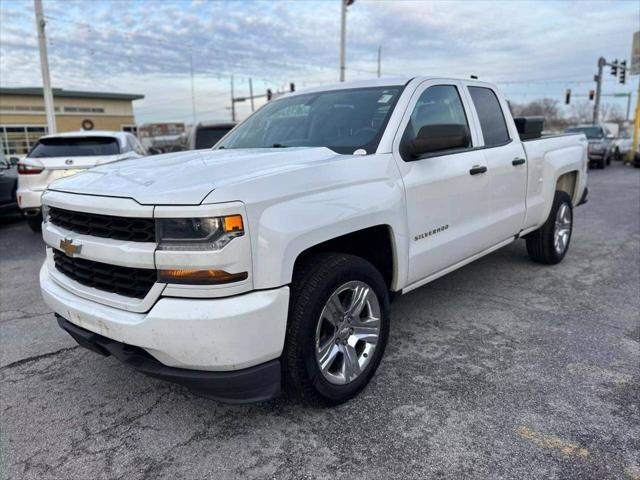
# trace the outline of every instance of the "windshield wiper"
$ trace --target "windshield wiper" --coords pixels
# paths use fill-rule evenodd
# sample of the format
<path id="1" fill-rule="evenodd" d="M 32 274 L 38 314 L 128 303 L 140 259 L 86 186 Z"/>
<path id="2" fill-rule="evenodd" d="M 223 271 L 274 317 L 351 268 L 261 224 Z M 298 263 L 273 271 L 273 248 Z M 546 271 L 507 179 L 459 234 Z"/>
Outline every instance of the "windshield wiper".
<path id="1" fill-rule="evenodd" d="M 288 148 L 288 146 L 280 143 L 274 143 L 272 146 L 272 148 Z"/>

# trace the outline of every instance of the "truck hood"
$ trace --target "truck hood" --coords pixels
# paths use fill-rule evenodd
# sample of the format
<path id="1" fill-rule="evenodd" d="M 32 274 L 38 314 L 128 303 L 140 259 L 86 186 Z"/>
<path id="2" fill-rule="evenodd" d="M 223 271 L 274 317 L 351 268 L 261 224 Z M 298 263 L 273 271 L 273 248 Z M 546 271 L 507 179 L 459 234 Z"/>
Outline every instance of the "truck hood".
<path id="1" fill-rule="evenodd" d="M 141 204 L 162 205 L 196 205 L 201 203 L 210 192 L 221 186 L 244 181 L 263 176 L 303 168 L 309 163 L 328 161 L 343 156 L 323 147 L 207 150 L 181 152 L 123 161 L 97 167 L 73 176 L 56 181 L 49 186 L 49 190 L 90 195 L 131 198 Z"/>

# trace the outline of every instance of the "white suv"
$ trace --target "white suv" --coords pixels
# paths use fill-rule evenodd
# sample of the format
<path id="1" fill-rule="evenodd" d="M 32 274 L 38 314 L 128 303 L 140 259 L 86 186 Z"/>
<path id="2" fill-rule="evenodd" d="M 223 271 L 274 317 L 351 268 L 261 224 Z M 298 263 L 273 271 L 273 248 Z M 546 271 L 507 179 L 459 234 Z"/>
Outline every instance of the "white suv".
<path id="1" fill-rule="evenodd" d="M 108 131 L 76 131 L 42 137 L 24 159 L 19 162 L 18 167 L 19 177 L 17 195 L 19 207 L 25 215 L 32 230 L 40 231 L 42 219 L 41 210 L 41 196 L 51 182 L 60 178 L 70 176 L 92 167 L 121 160 L 146 156 L 146 150 L 132 134 L 124 132 Z"/>

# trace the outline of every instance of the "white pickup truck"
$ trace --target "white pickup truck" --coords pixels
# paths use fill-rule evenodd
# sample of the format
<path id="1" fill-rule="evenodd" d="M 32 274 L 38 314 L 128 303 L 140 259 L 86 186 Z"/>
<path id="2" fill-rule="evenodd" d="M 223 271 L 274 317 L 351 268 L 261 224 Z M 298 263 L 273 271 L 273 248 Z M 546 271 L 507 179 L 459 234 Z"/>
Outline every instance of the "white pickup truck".
<path id="1" fill-rule="evenodd" d="M 512 119 L 505 99 L 493 85 L 475 80 L 420 77 L 341 84 L 288 95 L 266 104 L 209 150 L 176 153 L 101 166 L 53 183 L 43 197 L 44 211 L 43 234 L 48 254 L 39 276 L 44 299 L 56 313 L 60 326 L 84 346 L 105 355 L 110 354 L 141 372 L 188 386 L 200 394 L 229 402 L 263 401 L 275 397 L 284 385 L 310 404 L 337 404 L 355 396 L 370 380 L 382 359 L 391 326 L 389 301 L 520 238 L 526 239 L 529 256 L 538 263 L 557 264 L 566 255 L 571 237 L 573 207 L 585 201 L 587 177 L 587 141 L 583 134 L 540 137 L 541 119 Z"/>

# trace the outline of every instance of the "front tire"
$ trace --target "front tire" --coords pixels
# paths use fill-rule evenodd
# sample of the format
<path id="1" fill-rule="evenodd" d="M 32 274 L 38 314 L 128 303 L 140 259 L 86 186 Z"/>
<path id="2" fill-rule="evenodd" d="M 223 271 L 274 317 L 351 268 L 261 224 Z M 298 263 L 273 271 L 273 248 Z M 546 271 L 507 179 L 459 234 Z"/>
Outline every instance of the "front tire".
<path id="1" fill-rule="evenodd" d="M 27 215 L 26 218 L 27 223 L 30 228 L 33 232 L 41 232 L 42 218 L 42 214 L 40 213 L 36 215 Z"/>
<path id="2" fill-rule="evenodd" d="M 351 399 L 364 389 L 376 371 L 384 353 L 389 333 L 389 295 L 383 277 L 374 266 L 362 258 L 350 255 L 329 253 L 316 255 L 309 258 L 297 268 L 293 279 L 286 340 L 283 358 L 285 385 L 306 403 L 313 405 L 336 405 Z"/>
<path id="3" fill-rule="evenodd" d="M 568 250 L 571 238 L 573 222 L 573 211 L 570 197 L 566 192 L 560 191 L 556 191 L 551 211 L 547 220 L 541 228 L 529 234 L 526 238 L 526 245 L 528 254 L 530 259 L 538 263 L 549 264 L 556 264 L 562 261 Z"/>

